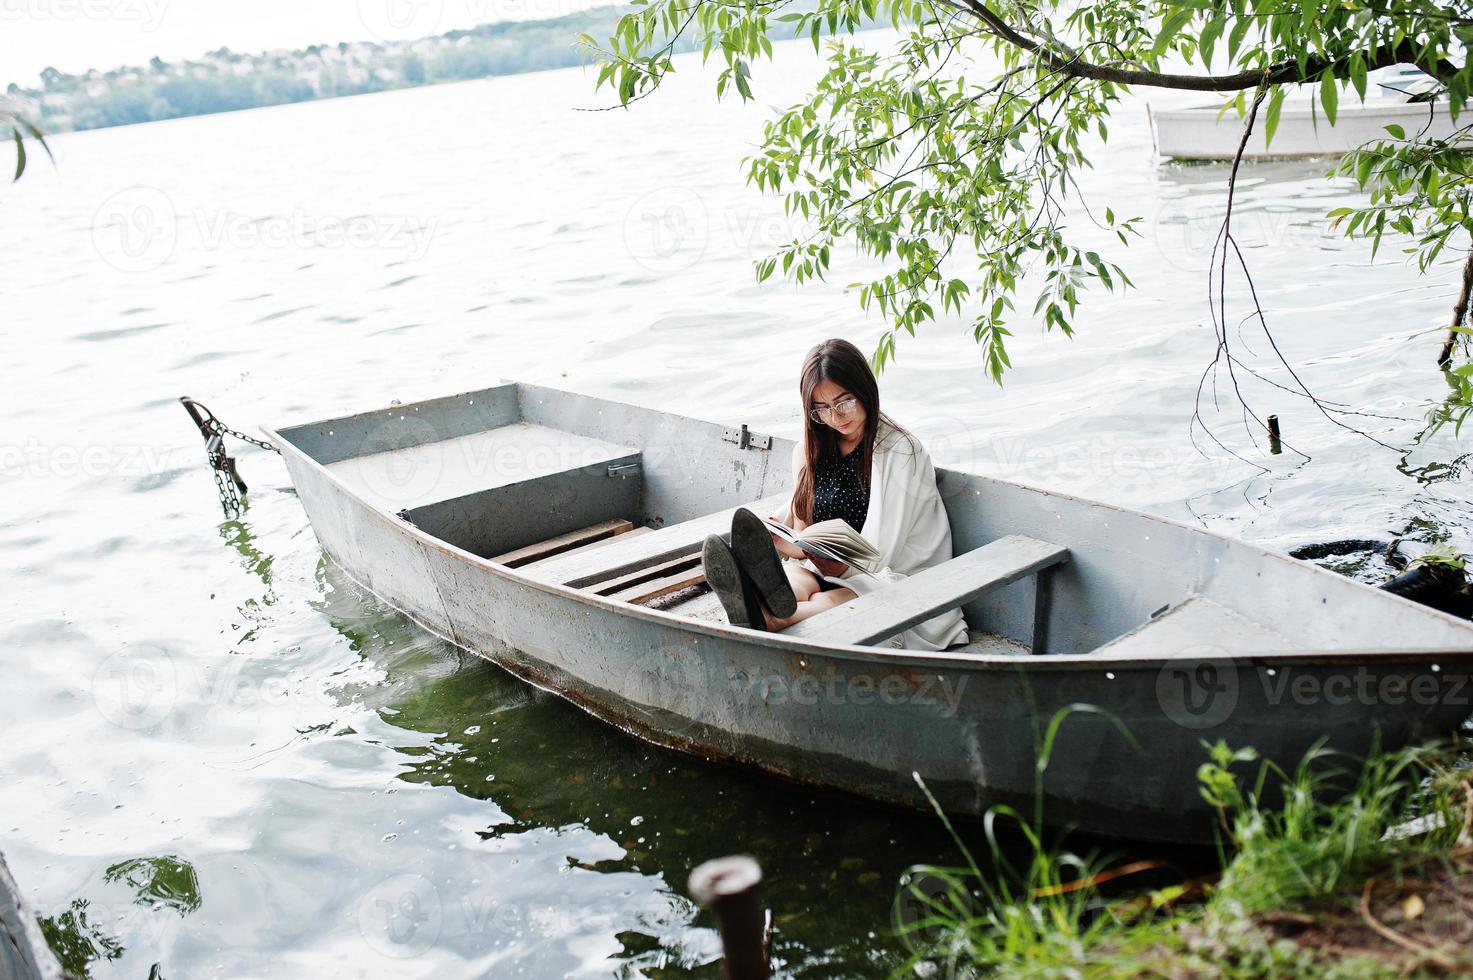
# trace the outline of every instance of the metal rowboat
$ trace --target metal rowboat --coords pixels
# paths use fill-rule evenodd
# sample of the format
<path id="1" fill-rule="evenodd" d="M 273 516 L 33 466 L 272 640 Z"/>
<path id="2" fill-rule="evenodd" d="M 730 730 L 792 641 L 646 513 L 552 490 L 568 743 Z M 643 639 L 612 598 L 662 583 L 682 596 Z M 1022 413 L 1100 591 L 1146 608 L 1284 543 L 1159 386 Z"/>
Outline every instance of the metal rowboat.
<path id="1" fill-rule="evenodd" d="M 1469 717 L 1473 625 L 1315 566 L 1167 519 L 987 477 L 937 468 L 957 558 L 777 634 L 731 627 L 701 580 L 697 552 L 705 534 L 725 531 L 735 506 L 779 501 L 789 492 L 789 440 L 527 384 L 505 383 L 485 390 L 265 432 L 277 444 L 322 548 L 349 577 L 425 628 L 653 744 L 903 806 L 924 804 L 916 775 L 949 811 L 973 815 L 1004 802 L 1028 811 L 1040 795 L 1045 820 L 1115 837 L 1206 840 L 1212 819 L 1197 789 L 1204 740 L 1254 747 L 1266 758 L 1293 765 L 1317 740 L 1352 754 L 1452 733 Z M 885 638 L 956 605 L 973 628 L 971 644 L 942 653 L 897 650 Z M 1040 785 L 1035 763 L 1042 731 L 1064 716 Z"/>

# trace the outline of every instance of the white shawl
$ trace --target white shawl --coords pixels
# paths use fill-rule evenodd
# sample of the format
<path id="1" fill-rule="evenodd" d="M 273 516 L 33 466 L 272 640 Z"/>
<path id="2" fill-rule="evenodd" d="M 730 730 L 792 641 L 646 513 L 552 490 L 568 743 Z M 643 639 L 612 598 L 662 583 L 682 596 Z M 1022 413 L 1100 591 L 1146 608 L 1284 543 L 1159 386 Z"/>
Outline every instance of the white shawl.
<path id="1" fill-rule="evenodd" d="M 881 421 L 873 453 L 868 509 L 861 534 L 881 555 L 874 565 L 878 570 L 872 578 L 852 568 L 841 577 L 825 577 L 829 582 L 846 587 L 861 595 L 881 589 L 889 583 L 952 558 L 952 537 L 948 518 L 937 485 L 933 464 L 920 442 Z M 934 652 L 967 640 L 969 633 L 959 608 L 923 622 L 888 641 L 885 645 Z M 801 438 L 793 452 L 794 487 L 806 459 Z"/>

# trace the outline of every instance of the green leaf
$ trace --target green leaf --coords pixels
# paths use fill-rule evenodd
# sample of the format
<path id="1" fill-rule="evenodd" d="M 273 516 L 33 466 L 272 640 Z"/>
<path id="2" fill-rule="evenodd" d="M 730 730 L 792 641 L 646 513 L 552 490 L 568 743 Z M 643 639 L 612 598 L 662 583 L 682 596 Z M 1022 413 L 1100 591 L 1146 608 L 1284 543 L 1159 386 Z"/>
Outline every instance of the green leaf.
<path id="1" fill-rule="evenodd" d="M 1321 102 L 1325 110 L 1326 116 L 1330 126 L 1335 124 L 1338 105 L 1338 84 L 1332 69 L 1326 69 L 1322 76 L 1320 90 Z"/>
<path id="2" fill-rule="evenodd" d="M 1265 146 L 1271 144 L 1279 124 L 1281 112 L 1287 92 L 1283 86 L 1278 86 L 1269 95 L 1265 118 Z"/>
<path id="3" fill-rule="evenodd" d="M 1398 140 L 1404 140 L 1406 137 L 1404 128 L 1398 124 L 1389 124 L 1384 128 L 1392 137 Z"/>
<path id="4" fill-rule="evenodd" d="M 1153 49 L 1154 53 L 1159 55 L 1167 51 L 1173 39 L 1181 30 L 1195 16 L 1195 11 L 1189 7 L 1185 8 L 1178 7 L 1164 18 L 1162 28 L 1156 39 Z"/>
<path id="5" fill-rule="evenodd" d="M 25 171 L 27 160 L 26 151 L 23 138 L 19 130 L 12 128 L 12 135 L 16 148 L 17 157 L 15 174 L 12 181 L 18 181 Z"/>

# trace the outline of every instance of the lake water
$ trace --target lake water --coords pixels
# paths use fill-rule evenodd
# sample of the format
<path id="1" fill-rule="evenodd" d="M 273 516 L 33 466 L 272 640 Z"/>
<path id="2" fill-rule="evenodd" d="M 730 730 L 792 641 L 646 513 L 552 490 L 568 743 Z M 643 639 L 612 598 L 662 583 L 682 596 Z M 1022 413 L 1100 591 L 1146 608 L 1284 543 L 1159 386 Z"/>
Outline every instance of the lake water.
<path id="1" fill-rule="evenodd" d="M 794 435 L 801 353 L 816 340 L 840 334 L 870 347 L 881 329 L 844 286 L 873 268 L 841 249 L 829 284 L 755 284 L 751 266 L 792 233 L 778 202 L 744 186 L 739 160 L 816 73 L 811 47 L 781 45 L 777 66 L 758 66 L 757 105 L 715 103 L 711 76 L 688 60 L 661 94 L 627 112 L 585 112 L 606 102 L 578 69 L 58 137 L 55 165 L 1 191 L 4 426 L 1 540 L 0 849 L 71 961 L 95 977 L 672 976 L 711 960 L 717 947 L 683 888 L 688 870 L 707 857 L 754 853 L 768 869 L 782 971 L 790 976 L 884 975 L 905 952 L 889 930 L 892 900 L 903 869 L 958 857 L 934 818 L 871 808 L 648 749 L 424 634 L 345 581 L 323 558 L 277 458 L 254 449 L 240 454 L 252 490 L 248 514 L 223 524 L 201 445 L 176 398 L 191 394 L 238 427 L 290 423 L 520 379 Z M 1203 406 L 1219 437 L 1247 462 L 1190 430 L 1198 380 L 1214 353 L 1205 270 L 1224 197 L 1225 169 L 1154 162 L 1144 104 L 1119 112 L 1087 186 L 1095 206 L 1142 216 L 1146 235 L 1129 250 L 1114 250 L 1140 288 L 1090 297 L 1074 340 L 1019 317 L 1005 388 L 988 382 L 964 322 L 949 318 L 904 344 L 882 381 L 886 409 L 927 441 L 938 461 L 1166 514 L 1281 549 L 1307 541 L 1388 535 L 1416 522 L 1467 550 L 1468 480 L 1451 430 L 1413 449 L 1388 450 L 1263 383 L 1246 390 L 1255 411 L 1279 414 L 1287 439 L 1305 456 L 1256 449 L 1220 385 L 1220 409 Z M 1355 198 L 1321 179 L 1323 163 L 1249 166 L 1238 199 L 1240 235 L 1282 350 L 1320 397 L 1383 417 L 1350 419 L 1392 447 L 1411 447 L 1443 385 L 1433 364 L 1456 270 L 1450 261 L 1420 280 L 1391 244 L 1376 262 L 1324 229 L 1323 213 Z M 1249 326 L 1233 331 L 1249 364 L 1286 379 Z M 1081 239 L 1109 246 L 1081 215 Z"/>

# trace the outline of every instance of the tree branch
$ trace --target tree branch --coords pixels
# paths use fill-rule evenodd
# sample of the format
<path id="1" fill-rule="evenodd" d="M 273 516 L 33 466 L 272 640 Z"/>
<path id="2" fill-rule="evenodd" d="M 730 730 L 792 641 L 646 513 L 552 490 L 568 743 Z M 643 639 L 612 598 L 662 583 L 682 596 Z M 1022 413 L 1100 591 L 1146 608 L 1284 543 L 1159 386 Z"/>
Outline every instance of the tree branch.
<path id="1" fill-rule="evenodd" d="M 1317 78 L 1327 69 L 1335 69 L 1337 75 L 1348 66 L 1348 59 L 1308 58 L 1302 74 L 1297 63 L 1292 61 L 1272 66 L 1225 75 L 1194 75 L 1122 68 L 1096 64 L 1054 52 L 1013 28 L 981 0 L 959 0 L 998 37 L 1020 49 L 1040 56 L 1050 68 L 1074 77 L 1121 84 L 1206 92 L 1240 91 L 1263 85 L 1298 83 Z M 1460 68 L 1445 58 L 1429 59 L 1423 57 L 1415 44 L 1407 39 L 1393 48 L 1381 48 L 1375 56 L 1366 58 L 1366 69 L 1373 70 L 1405 63 L 1415 64 L 1425 72 L 1445 82 L 1458 72 Z"/>
<path id="2" fill-rule="evenodd" d="M 1446 367 L 1451 361 L 1454 350 L 1466 319 L 1470 301 L 1470 293 L 1473 293 L 1473 249 L 1470 250 L 1463 268 L 1461 290 L 1455 305 L 1447 336 L 1440 352 L 1438 362 L 1439 366 Z"/>

